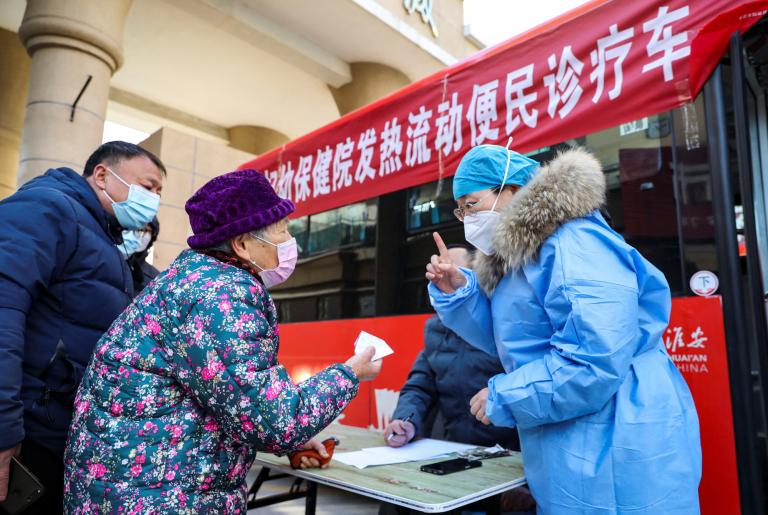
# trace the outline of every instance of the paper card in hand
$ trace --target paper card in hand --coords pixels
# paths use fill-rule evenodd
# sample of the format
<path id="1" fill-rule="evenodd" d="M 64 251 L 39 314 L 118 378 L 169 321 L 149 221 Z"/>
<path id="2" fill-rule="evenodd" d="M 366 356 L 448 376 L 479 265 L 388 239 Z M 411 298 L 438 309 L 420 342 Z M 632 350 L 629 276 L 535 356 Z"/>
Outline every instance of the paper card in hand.
<path id="1" fill-rule="evenodd" d="M 368 346 L 374 346 L 376 349 L 373 359 L 375 361 L 394 353 L 392 349 L 384 340 L 362 330 L 355 341 L 355 354 L 361 354 Z"/>

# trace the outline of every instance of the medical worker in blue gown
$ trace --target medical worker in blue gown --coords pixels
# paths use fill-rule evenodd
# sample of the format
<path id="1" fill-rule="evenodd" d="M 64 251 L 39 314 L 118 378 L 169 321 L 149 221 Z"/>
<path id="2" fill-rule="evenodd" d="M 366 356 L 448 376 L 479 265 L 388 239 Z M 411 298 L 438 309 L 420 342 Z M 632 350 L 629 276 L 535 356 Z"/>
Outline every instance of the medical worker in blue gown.
<path id="1" fill-rule="evenodd" d="M 577 149 L 565 151 L 545 166 L 498 145 L 480 145 L 464 155 L 455 175 L 452 192 L 459 206 L 455 213 L 464 224 L 466 240 L 482 251 L 473 271 L 453 266 L 440 236 L 435 233 L 438 252 L 427 266 L 431 301 L 445 325 L 476 347 L 500 357 L 506 373 L 494 376 L 471 401 L 471 411 L 480 421 L 519 430 L 527 479 L 541 514 L 629 514 L 634 515 L 699 514 L 698 487 L 702 468 L 698 419 L 690 391 L 666 351 L 661 338 L 670 318 L 670 292 L 663 274 L 608 226 L 598 210 L 605 200 L 605 180 L 599 162 L 588 152 Z"/>

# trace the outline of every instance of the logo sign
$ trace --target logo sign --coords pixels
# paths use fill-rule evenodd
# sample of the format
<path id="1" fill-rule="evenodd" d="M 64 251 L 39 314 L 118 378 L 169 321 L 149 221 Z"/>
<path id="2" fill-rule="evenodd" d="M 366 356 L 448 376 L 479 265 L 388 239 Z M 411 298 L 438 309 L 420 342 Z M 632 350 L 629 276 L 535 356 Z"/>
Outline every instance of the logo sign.
<path id="1" fill-rule="evenodd" d="M 626 136 L 635 133 L 644 131 L 649 128 L 649 121 L 647 117 L 645 117 L 628 123 L 624 123 L 619 126 L 619 130 L 620 136 Z"/>
<path id="2" fill-rule="evenodd" d="M 713 272 L 707 271 L 698 271 L 690 278 L 690 288 L 696 295 L 706 297 L 713 295 L 717 290 L 719 286 L 719 281 L 717 277 Z"/>

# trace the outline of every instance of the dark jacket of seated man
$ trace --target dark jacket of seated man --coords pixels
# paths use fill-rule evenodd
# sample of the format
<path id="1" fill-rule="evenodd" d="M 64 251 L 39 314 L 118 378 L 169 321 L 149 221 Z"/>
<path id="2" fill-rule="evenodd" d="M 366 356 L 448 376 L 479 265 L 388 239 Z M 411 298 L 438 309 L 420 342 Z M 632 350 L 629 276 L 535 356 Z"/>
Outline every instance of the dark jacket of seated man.
<path id="1" fill-rule="evenodd" d="M 418 356 L 400 393 L 398 403 L 393 415 L 393 422 L 387 428 L 387 436 L 391 433 L 393 424 L 397 426 L 397 420 L 403 420 L 410 415 L 416 436 L 429 437 L 431 433 L 427 420 L 432 409 L 436 408 L 444 420 L 446 440 L 485 446 L 499 444 L 508 449 L 519 450 L 519 441 L 516 429 L 482 425 L 470 412 L 470 399 L 479 391 L 487 386 L 489 378 L 504 371 L 499 359 L 473 347 L 443 325 L 438 316 L 427 319 L 425 327 L 425 348 Z M 400 428 L 396 427 L 394 431 L 401 434 Z"/>

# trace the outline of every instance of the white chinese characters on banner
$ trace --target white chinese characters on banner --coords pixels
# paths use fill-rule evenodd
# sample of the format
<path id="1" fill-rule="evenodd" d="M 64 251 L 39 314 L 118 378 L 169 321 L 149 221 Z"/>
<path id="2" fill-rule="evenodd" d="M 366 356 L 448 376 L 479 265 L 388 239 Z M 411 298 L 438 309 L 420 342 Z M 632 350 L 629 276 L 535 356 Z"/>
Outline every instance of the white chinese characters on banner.
<path id="1" fill-rule="evenodd" d="M 550 117 L 554 118 L 556 114 L 562 119 L 566 117 L 576 106 L 583 93 L 583 89 L 579 82 L 584 64 L 573 55 L 572 47 L 569 45 L 563 48 L 559 61 L 554 53 L 548 59 L 549 71 L 556 72 L 544 77 L 544 83 L 548 90 L 549 94 L 548 113 Z"/>
<path id="2" fill-rule="evenodd" d="M 674 79 L 672 63 L 690 55 L 690 45 L 680 46 L 688 41 L 688 36 L 686 32 L 674 34 L 670 24 L 689 15 L 688 5 L 670 12 L 667 6 L 660 7 L 656 18 L 645 22 L 643 26 L 644 32 L 653 32 L 647 47 L 647 53 L 649 57 L 662 53 L 660 58 L 644 65 L 642 71 L 646 72 L 661 67 L 663 71 L 664 80 L 668 82 Z"/>
<path id="3" fill-rule="evenodd" d="M 538 115 L 538 110 L 534 108 L 529 111 L 528 106 L 537 100 L 538 94 L 534 89 L 527 93 L 524 91 L 533 87 L 533 81 L 534 65 L 531 64 L 511 72 L 507 75 L 506 84 L 506 134 L 509 135 L 518 127 L 521 121 L 530 128 L 535 128 L 537 123 Z"/>
<path id="4" fill-rule="evenodd" d="M 422 105 L 408 114 L 407 123 L 401 123 L 402 115 L 394 116 L 381 125 L 363 130 L 359 135 L 348 136 L 334 147 L 327 145 L 311 154 L 277 165 L 278 170 L 267 170 L 265 174 L 280 196 L 301 202 L 375 180 L 385 176 L 434 162 L 437 155 L 446 157 L 459 152 L 469 139 L 469 146 L 498 142 L 503 133 L 499 123 L 504 123 L 504 134 L 516 137 L 525 129 L 535 129 L 544 123 L 539 116 L 545 103 L 550 118 L 564 119 L 572 114 L 584 97 L 589 96 L 594 104 L 619 99 L 625 86 L 625 66 L 640 59 L 643 73 L 659 69 L 666 82 L 674 79 L 673 63 L 690 55 L 689 33 L 674 24 L 689 16 L 689 6 L 671 9 L 667 6 L 660 7 L 654 16 L 641 22 L 642 34 L 639 28 L 607 23 L 607 31 L 592 44 L 564 45 L 561 51 L 550 54 L 544 63 L 532 63 L 505 71 L 504 93 L 499 90 L 503 76 L 471 85 L 471 100 L 461 101 L 462 92 L 447 93 L 448 75 L 442 79 L 442 98 L 434 105 Z"/>
<path id="5" fill-rule="evenodd" d="M 310 197 L 311 193 L 310 186 L 313 155 L 300 157 L 298 167 L 295 176 L 294 183 L 295 197 L 294 195 L 295 202 L 302 202 Z"/>
<path id="6" fill-rule="evenodd" d="M 355 172 L 355 182 L 362 183 L 367 179 L 375 179 L 376 171 L 371 165 L 374 152 L 374 148 L 376 141 L 376 133 L 375 129 L 369 129 L 360 135 L 357 147 L 360 153 L 360 157 Z"/>
<path id="7" fill-rule="evenodd" d="M 334 192 L 342 188 L 350 186 L 352 182 L 352 177 L 350 171 L 353 163 L 351 157 L 355 147 L 354 141 L 349 136 L 344 142 L 337 144 L 333 161 L 333 178 L 332 183 Z"/>
<path id="8" fill-rule="evenodd" d="M 590 56 L 593 69 L 590 75 L 590 81 L 596 84 L 596 89 L 592 99 L 594 103 L 598 102 L 602 96 L 604 88 L 607 62 L 613 61 L 614 86 L 608 93 L 608 98 L 613 101 L 620 96 L 623 83 L 623 63 L 629 52 L 632 44 L 631 39 L 634 34 L 634 28 L 619 31 L 616 23 L 610 27 L 608 36 L 598 39 L 597 44 L 597 49 L 592 51 Z"/>
<path id="9" fill-rule="evenodd" d="M 292 162 L 280 164 L 279 171 L 279 177 L 277 187 L 277 192 L 280 197 L 284 198 L 293 199 L 292 192 L 292 185 L 294 177 L 294 171 L 292 167 Z"/>
<path id="10" fill-rule="evenodd" d="M 498 128 L 492 128 L 491 125 L 497 121 L 497 89 L 499 84 L 499 80 L 495 80 L 482 85 L 474 85 L 472 99 L 466 117 L 470 124 L 471 138 L 471 146 L 483 144 L 487 139 L 494 140 L 498 139 Z"/>
<path id="11" fill-rule="evenodd" d="M 327 144 L 324 150 L 319 148 L 312 172 L 313 184 L 313 198 L 330 193 L 330 168 L 333 157 L 333 151 Z"/>
<path id="12" fill-rule="evenodd" d="M 399 171 L 402 167 L 402 162 L 401 158 L 403 147 L 401 136 L 401 127 L 398 123 L 397 116 L 385 123 L 385 127 L 381 133 L 381 142 L 379 147 L 380 155 L 380 160 L 379 175 L 384 176 Z"/>
<path id="13" fill-rule="evenodd" d="M 264 172 L 265 176 L 269 182 L 273 189 L 277 190 L 278 182 L 278 173 L 277 169 L 272 171 L 268 170 Z"/>
<path id="14" fill-rule="evenodd" d="M 438 152 L 442 151 L 445 156 L 457 151 L 462 147 L 462 133 L 461 129 L 463 105 L 458 103 L 458 93 L 453 93 L 450 100 L 446 100 L 438 105 L 437 111 L 439 115 L 436 120 L 436 127 L 435 148 Z"/>
<path id="15" fill-rule="evenodd" d="M 431 150 L 427 143 L 427 137 L 430 127 L 429 120 L 432 115 L 432 110 L 427 110 L 422 105 L 417 113 L 409 113 L 409 125 L 406 132 L 408 136 L 405 161 L 408 166 L 412 166 L 425 163 L 429 161 L 431 157 Z"/>

